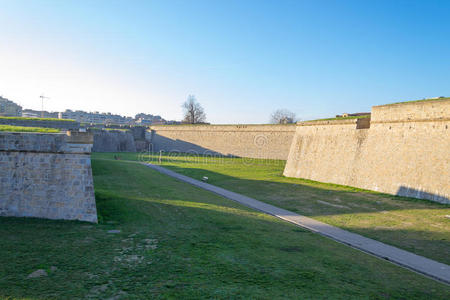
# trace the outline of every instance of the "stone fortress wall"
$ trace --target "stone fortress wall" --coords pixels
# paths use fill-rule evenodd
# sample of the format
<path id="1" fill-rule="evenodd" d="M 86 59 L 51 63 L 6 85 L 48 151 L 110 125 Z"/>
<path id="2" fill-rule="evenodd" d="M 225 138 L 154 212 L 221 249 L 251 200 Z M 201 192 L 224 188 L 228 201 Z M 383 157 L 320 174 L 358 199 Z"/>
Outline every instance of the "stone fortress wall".
<path id="1" fill-rule="evenodd" d="M 79 220 L 93 222 L 97 222 L 97 216 L 92 174 L 90 154 L 93 141 L 91 134 L 73 132 L 54 134 L 30 133 L 18 133 L 0 132 L 0 216 L 34 217 L 54 219 Z"/>
<path id="2" fill-rule="evenodd" d="M 314 122 L 302 122 L 298 123 L 284 172 L 284 176 L 303 178 L 324 182 L 346 185 L 403 196 L 427 199 L 443 203 L 450 203 L 450 99 L 415 102 L 376 106 L 372 108 L 370 124 L 361 125 L 357 119 Z"/>
<path id="3" fill-rule="evenodd" d="M 288 125 L 159 125 L 151 126 L 150 145 L 152 151 L 176 152 L 206 155 L 218 155 L 244 157 L 267 159 L 275 159 L 286 160 L 288 155 L 292 139 L 295 132 L 295 124 Z"/>
<path id="4" fill-rule="evenodd" d="M 94 141 L 92 151 L 95 152 L 136 152 L 135 140 L 132 133 L 130 131 L 114 130 L 89 130 L 93 133 Z"/>

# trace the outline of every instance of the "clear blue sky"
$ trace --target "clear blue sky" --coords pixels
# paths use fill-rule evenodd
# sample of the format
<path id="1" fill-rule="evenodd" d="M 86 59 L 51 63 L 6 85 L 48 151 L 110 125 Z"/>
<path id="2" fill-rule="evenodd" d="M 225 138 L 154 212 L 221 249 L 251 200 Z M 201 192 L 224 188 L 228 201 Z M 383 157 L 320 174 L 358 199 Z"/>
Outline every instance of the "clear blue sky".
<path id="1" fill-rule="evenodd" d="M 267 123 L 272 111 L 278 108 L 290 109 L 303 119 L 332 116 L 338 113 L 368 111 L 372 105 L 430 97 L 450 95 L 450 1 L 395 1 L 312 1 L 162 1 L 40 1 L 0 0 L 0 94 L 22 104 L 27 108 L 40 108 L 39 95 L 43 92 L 50 97 L 45 106 L 48 110 L 80 109 L 92 111 L 107 111 L 128 115 L 140 112 L 159 114 L 168 119 L 181 119 L 181 103 L 192 93 L 206 110 L 208 121 L 215 123 Z"/>

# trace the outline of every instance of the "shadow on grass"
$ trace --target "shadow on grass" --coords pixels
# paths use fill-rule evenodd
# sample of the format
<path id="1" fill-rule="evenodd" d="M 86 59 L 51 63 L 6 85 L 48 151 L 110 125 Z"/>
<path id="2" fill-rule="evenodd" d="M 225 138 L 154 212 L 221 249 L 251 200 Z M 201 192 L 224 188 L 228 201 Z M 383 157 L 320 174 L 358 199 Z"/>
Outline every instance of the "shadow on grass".
<path id="1" fill-rule="evenodd" d="M 243 230 L 246 222 L 242 221 L 248 218 L 264 222 L 273 223 L 278 223 L 282 222 L 269 215 L 249 209 L 242 209 L 234 207 L 228 202 L 221 205 L 195 201 L 187 201 L 184 199 L 150 199 L 143 197 L 134 197 L 128 196 L 126 200 L 132 207 L 155 206 L 160 205 L 166 207 L 167 210 L 171 209 L 194 209 L 196 215 L 205 214 L 211 216 L 211 213 L 229 215 L 242 219 L 238 224 L 234 223 L 226 224 L 227 223 L 220 224 L 220 229 L 226 231 Z M 380 227 L 370 228 L 358 227 L 357 232 L 362 235 L 370 237 L 389 244 L 393 238 L 403 241 L 402 248 L 408 251 L 430 253 L 430 252 L 443 253 L 441 260 L 446 261 L 446 248 L 449 248 L 448 239 L 443 235 L 439 240 L 430 235 L 429 231 L 420 230 L 389 229 Z M 105 220 L 120 220 L 117 215 L 111 218 L 111 212 L 117 211 L 121 208 L 108 206 L 108 208 L 99 210 L 104 216 L 107 210 L 108 212 Z M 298 229 L 293 228 L 293 231 L 305 233 L 310 231 L 298 227 Z M 355 231 L 355 227 L 339 226 L 343 229 L 351 231 Z M 97 195 L 97 198 L 102 199 L 101 195 Z M 139 202 L 141 201 L 145 202 L 145 204 Z M 412 237 L 407 239 L 404 237 Z"/>
<path id="2" fill-rule="evenodd" d="M 309 216 L 321 221 L 404 249 L 445 263 L 450 265 L 450 258 L 447 254 L 450 250 L 448 220 L 445 216 L 450 214 L 449 206 L 421 199 L 403 197 L 385 194 L 354 188 L 299 179 L 281 178 L 292 182 L 282 182 L 239 178 L 210 170 L 211 164 L 205 164 L 204 170 L 195 163 L 186 166 L 165 164 L 161 165 L 179 173 L 200 180 L 205 176 L 208 177 L 208 183 L 245 195 L 301 215 Z"/>
<path id="3" fill-rule="evenodd" d="M 251 210 L 207 192 L 177 181 L 139 165 L 100 161 L 93 161 L 93 168 L 98 212 L 102 222 L 97 225 L 87 223 L 19 218 L 0 218 L 0 235 L 2 239 L 0 250 L 0 298 L 101 298 L 116 297 L 122 290 L 128 294 L 123 297 L 133 299 L 176 298 L 180 299 L 245 298 L 275 299 L 282 298 L 326 298 L 381 298 L 386 296 L 399 299 L 448 298 L 448 291 L 443 285 L 345 246 L 276 219 Z M 28 274 L 40 268 L 50 271 L 53 265 L 58 269 L 41 278 L 27 279 Z M 157 249 L 145 250 L 142 243 L 149 238 L 158 240 Z M 139 264 L 124 264 L 120 258 L 143 258 Z M 108 234 L 107 229 L 121 229 L 119 234 Z"/>
<path id="4" fill-rule="evenodd" d="M 184 168 L 179 166 L 162 164 L 162 166 L 184 175 L 201 181 L 204 176 L 208 177 L 208 183 L 214 185 L 264 201 L 274 205 L 280 204 L 285 205 L 293 204 L 292 208 L 280 207 L 311 216 L 332 215 L 354 213 L 373 213 L 379 211 L 385 211 L 411 209 L 445 209 L 450 208 L 450 205 L 443 204 L 421 199 L 405 197 L 387 194 L 339 185 L 316 182 L 310 180 L 298 179 L 291 179 L 293 180 L 306 182 L 306 184 L 298 183 L 290 183 L 262 180 L 245 179 L 231 176 L 205 169 L 197 168 Z M 312 212 L 307 209 L 303 212 L 299 210 L 302 204 L 306 204 L 314 203 L 318 205 L 318 209 Z M 295 204 L 301 205 L 297 208 Z M 310 186 L 313 184 L 317 186 Z"/>
<path id="5" fill-rule="evenodd" d="M 306 184 L 277 182 L 271 181 L 243 179 L 200 168 L 187 168 L 171 165 L 162 165 L 178 173 L 200 180 L 205 176 L 208 177 L 208 183 L 218 186 L 299 214 L 309 216 L 324 222 L 362 235 L 445 263 L 450 265 L 450 257 L 446 254 L 450 252 L 448 219 L 444 216 L 449 214 L 448 210 L 450 206 L 426 200 L 396 196 L 357 189 L 353 191 L 341 186 L 330 187 L 325 184 L 316 183 L 319 187 Z"/>

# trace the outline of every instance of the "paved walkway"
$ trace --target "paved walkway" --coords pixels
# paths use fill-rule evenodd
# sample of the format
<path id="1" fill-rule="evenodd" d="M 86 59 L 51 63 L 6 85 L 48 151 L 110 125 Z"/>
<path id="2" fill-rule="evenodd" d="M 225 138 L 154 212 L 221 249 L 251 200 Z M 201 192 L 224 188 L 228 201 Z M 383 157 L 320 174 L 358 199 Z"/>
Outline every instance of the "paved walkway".
<path id="1" fill-rule="evenodd" d="M 201 188 L 215 193 L 226 198 L 236 201 L 244 205 L 274 216 L 310 230 L 352 247 L 420 273 L 427 276 L 445 283 L 450 284 L 450 266 L 412 253 L 362 236 L 318 221 L 277 207 L 231 191 L 182 175 L 157 165 L 145 164 L 149 167 L 159 172 L 175 178 Z"/>

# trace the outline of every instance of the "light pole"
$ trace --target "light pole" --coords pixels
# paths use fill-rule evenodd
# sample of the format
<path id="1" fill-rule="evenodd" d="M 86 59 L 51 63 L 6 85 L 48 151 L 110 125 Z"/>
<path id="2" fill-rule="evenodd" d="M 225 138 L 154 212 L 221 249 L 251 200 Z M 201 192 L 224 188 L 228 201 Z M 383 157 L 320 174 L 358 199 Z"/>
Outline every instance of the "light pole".
<path id="1" fill-rule="evenodd" d="M 50 98 L 43 95 L 43 94 L 40 96 L 41 100 L 41 116 L 43 119 L 44 115 L 44 99 L 50 99 Z"/>

